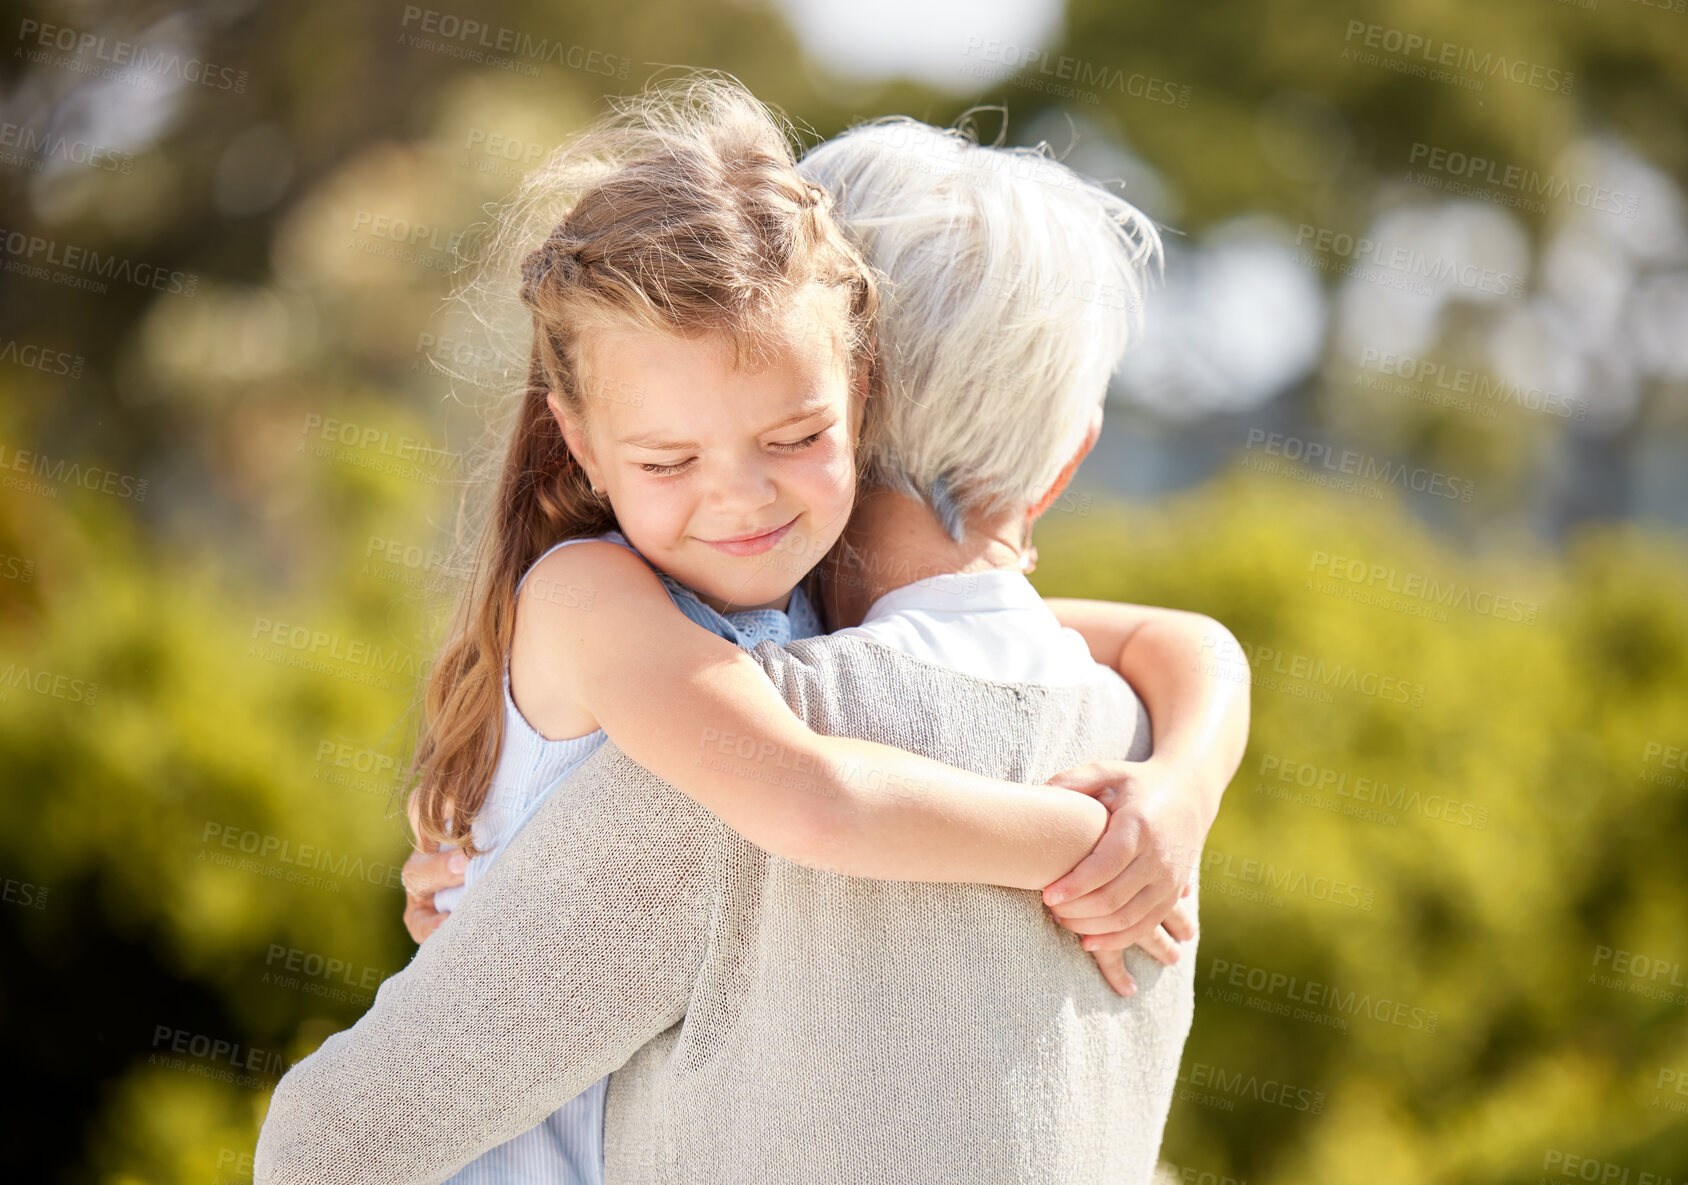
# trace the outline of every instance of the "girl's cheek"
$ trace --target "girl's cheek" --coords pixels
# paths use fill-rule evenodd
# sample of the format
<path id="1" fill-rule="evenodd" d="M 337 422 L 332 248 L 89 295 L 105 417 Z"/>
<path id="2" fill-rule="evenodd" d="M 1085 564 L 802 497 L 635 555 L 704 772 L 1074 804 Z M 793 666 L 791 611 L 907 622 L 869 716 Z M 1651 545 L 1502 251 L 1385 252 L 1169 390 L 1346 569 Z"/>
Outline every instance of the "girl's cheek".
<path id="1" fill-rule="evenodd" d="M 850 499 L 854 492 L 855 478 L 854 467 L 848 455 L 839 450 L 832 450 L 830 455 L 814 457 L 806 468 L 805 481 L 811 501 L 828 504 Z"/>
<path id="2" fill-rule="evenodd" d="M 840 529 L 854 500 L 856 484 L 855 466 L 847 456 L 841 455 L 822 463 L 817 463 L 810 474 L 805 495 L 818 529 L 830 530 L 835 526 Z"/>
<path id="3" fill-rule="evenodd" d="M 818 443 L 814 455 L 815 462 L 827 468 L 830 474 L 844 474 L 842 478 L 833 475 L 830 480 L 854 483 L 854 453 L 845 440 L 828 436 Z"/>
<path id="4" fill-rule="evenodd" d="M 678 540 L 684 533 L 688 520 L 688 505 L 681 490 L 672 485 L 649 481 L 631 483 L 623 499 L 624 505 L 617 510 L 618 519 L 648 539 L 661 539 L 666 543 Z"/>

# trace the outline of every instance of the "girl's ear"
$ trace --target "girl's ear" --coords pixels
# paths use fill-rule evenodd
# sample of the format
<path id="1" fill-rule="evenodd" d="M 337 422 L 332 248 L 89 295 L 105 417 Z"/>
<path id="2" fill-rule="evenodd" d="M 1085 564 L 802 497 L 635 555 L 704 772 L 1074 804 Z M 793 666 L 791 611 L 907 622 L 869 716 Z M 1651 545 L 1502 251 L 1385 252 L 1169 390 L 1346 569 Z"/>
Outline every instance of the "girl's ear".
<path id="1" fill-rule="evenodd" d="M 601 473 L 590 451 L 582 425 L 564 409 L 555 392 L 550 390 L 547 394 L 547 405 L 563 436 L 569 451 L 586 472 L 593 488 L 602 487 Z"/>

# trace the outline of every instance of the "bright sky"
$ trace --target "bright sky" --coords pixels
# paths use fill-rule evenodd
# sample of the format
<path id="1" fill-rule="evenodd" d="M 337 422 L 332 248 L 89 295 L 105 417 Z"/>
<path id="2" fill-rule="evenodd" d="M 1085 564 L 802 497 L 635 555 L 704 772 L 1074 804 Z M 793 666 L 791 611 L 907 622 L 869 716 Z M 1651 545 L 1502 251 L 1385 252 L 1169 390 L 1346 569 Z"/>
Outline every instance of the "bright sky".
<path id="1" fill-rule="evenodd" d="M 968 63 L 991 65 L 986 48 L 994 42 L 1018 48 L 1021 57 L 1029 49 L 1053 47 L 1059 40 L 1064 9 L 1063 0 L 778 0 L 809 54 L 836 74 L 866 80 L 908 77 L 957 94 L 980 90 L 978 79 L 963 72 Z"/>

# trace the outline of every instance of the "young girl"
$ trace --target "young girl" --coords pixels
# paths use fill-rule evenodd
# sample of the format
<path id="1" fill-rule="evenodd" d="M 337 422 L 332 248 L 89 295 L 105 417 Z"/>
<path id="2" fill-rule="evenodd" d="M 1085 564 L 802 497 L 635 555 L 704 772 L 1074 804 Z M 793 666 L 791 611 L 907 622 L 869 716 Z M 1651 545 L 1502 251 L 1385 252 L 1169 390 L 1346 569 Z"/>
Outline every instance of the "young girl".
<path id="1" fill-rule="evenodd" d="M 1095 801 L 1063 789 L 998 782 L 875 743 L 816 735 L 797 719 L 745 649 L 822 632 L 801 581 L 838 540 L 856 495 L 856 441 L 867 395 L 875 278 L 832 219 L 823 192 L 797 175 L 785 136 L 761 105 L 735 85 L 704 81 L 674 95 L 651 95 L 591 129 L 527 183 L 537 192 L 560 186 L 574 197 L 544 243 L 523 258 L 521 300 L 532 313 L 533 344 L 528 378 L 469 591 L 429 684 L 412 817 L 423 842 L 463 846 L 472 884 L 550 790 L 608 738 L 766 851 L 804 865 L 881 879 L 978 882 L 1038 890 L 1063 874 L 1096 832 Z M 601 1181 L 603 1081 L 539 1126 L 463 1168 L 455 1181 Z M 456 894 L 442 891 L 435 906 L 449 910 Z"/>

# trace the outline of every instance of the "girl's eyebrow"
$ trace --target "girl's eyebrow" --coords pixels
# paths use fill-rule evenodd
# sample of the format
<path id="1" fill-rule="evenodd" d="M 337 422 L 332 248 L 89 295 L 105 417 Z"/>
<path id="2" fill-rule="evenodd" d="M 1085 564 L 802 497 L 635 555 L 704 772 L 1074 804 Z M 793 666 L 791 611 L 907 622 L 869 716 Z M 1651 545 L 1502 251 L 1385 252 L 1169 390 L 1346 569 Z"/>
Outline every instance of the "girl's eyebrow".
<path id="1" fill-rule="evenodd" d="M 696 441 L 655 440 L 652 433 L 617 439 L 619 443 L 656 451 L 695 449 L 701 447 Z M 808 419 L 829 409 L 831 404 L 826 399 L 816 399 L 808 402 L 798 411 L 764 428 L 758 435 L 763 435 Z"/>
<path id="2" fill-rule="evenodd" d="M 831 405 L 827 399 L 810 399 L 796 412 L 763 429 L 761 435 L 781 429 L 811 418 L 830 409 Z"/>
<path id="3" fill-rule="evenodd" d="M 691 449 L 700 447 L 697 442 L 689 441 L 668 441 L 652 439 L 650 434 L 618 439 L 619 443 L 647 449 L 661 451 Z"/>

